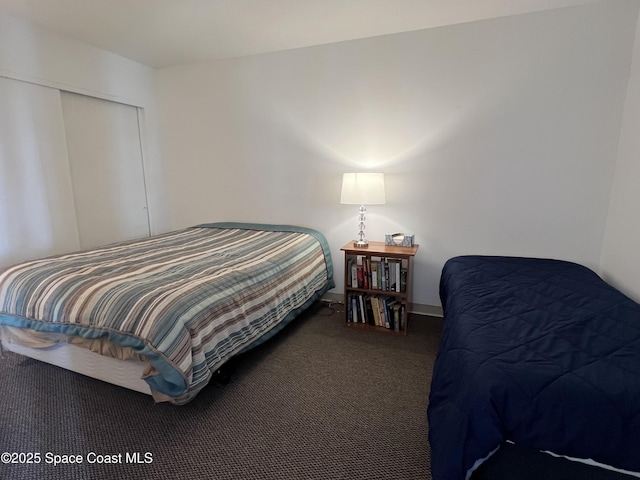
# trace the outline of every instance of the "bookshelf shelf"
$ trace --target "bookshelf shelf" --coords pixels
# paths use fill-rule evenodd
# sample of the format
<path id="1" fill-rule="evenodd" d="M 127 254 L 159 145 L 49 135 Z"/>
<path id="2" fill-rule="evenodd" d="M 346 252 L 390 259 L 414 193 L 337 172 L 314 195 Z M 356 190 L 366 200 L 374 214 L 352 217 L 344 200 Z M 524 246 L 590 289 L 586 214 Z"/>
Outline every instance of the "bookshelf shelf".
<path id="1" fill-rule="evenodd" d="M 418 244 L 411 247 L 388 246 L 383 242 L 370 242 L 367 248 L 355 248 L 352 241 L 340 248 L 344 253 L 344 278 L 345 322 L 348 327 L 405 335 L 408 330 L 408 309 L 411 293 L 412 261 L 418 250 Z"/>

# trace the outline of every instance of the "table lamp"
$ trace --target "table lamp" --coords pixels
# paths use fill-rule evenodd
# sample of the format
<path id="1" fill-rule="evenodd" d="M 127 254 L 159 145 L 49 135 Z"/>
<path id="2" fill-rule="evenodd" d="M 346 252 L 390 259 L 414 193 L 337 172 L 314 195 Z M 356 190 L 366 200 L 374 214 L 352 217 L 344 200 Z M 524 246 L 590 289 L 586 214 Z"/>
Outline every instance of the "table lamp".
<path id="1" fill-rule="evenodd" d="M 366 205 L 381 204 L 385 204 L 384 174 L 380 173 L 343 173 L 341 197 L 341 204 L 353 204 L 360 205 L 358 219 L 359 219 L 358 228 L 359 228 L 358 239 L 354 243 L 354 247 L 359 248 L 365 248 L 369 245 L 365 237 L 365 223 Z"/>

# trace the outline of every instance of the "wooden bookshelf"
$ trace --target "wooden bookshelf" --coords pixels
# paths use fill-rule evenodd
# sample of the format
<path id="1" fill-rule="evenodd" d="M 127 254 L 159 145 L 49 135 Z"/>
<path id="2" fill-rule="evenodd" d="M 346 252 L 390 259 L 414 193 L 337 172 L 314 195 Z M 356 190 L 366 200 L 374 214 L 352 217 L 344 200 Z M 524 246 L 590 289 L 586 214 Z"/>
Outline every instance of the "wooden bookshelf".
<path id="1" fill-rule="evenodd" d="M 353 240 L 341 248 L 344 253 L 344 280 L 345 322 L 348 327 L 405 335 L 408 331 L 408 310 L 410 303 L 411 291 L 412 261 L 417 252 L 419 244 L 411 247 L 389 246 L 382 242 L 369 242 L 369 246 L 365 248 L 354 247 Z"/>

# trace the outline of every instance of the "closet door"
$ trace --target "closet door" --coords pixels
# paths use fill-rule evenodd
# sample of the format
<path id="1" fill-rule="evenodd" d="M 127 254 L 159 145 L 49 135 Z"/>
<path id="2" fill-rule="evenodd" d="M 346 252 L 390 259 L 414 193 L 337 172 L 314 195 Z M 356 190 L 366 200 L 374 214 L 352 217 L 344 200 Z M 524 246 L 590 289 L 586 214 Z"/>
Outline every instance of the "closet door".
<path id="1" fill-rule="evenodd" d="M 73 195 L 69 170 L 60 97 L 58 90 L 16 80 L 0 77 L 0 268 L 31 258 L 77 250 L 79 246 Z"/>
<path id="2" fill-rule="evenodd" d="M 150 231 L 137 108 L 132 106 L 72 93 L 61 92 L 62 106 L 80 242 L 80 247 L 84 249 L 115 242 L 149 236 Z"/>

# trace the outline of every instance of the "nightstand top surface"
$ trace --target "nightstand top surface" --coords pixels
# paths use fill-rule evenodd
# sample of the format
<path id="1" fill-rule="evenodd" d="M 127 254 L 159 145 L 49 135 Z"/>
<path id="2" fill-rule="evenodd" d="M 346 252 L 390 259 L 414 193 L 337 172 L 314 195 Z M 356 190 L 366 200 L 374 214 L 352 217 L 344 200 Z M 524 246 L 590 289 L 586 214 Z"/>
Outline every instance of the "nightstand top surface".
<path id="1" fill-rule="evenodd" d="M 385 245 L 385 242 L 369 241 L 369 246 L 364 248 L 354 247 L 354 241 L 352 240 L 343 246 L 340 250 L 354 254 L 371 254 L 383 256 L 387 255 L 404 256 L 414 256 L 417 252 L 419 245 L 417 244 L 411 247 L 406 247 Z"/>

